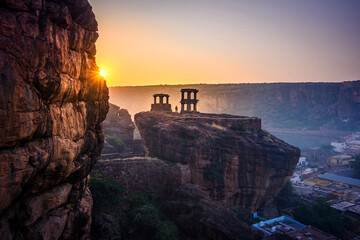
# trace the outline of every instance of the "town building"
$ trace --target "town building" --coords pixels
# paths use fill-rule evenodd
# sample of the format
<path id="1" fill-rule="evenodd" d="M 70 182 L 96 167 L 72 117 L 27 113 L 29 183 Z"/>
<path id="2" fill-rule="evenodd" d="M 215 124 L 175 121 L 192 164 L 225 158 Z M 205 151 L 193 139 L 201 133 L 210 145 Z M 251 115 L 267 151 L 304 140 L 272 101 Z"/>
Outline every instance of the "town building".
<path id="1" fill-rule="evenodd" d="M 327 162 L 331 164 L 342 165 L 349 165 L 350 163 L 355 161 L 352 156 L 346 155 L 336 155 L 334 156 L 330 156 L 327 160 Z"/>
<path id="2" fill-rule="evenodd" d="M 333 150 L 336 152 L 343 152 L 345 149 L 347 145 L 346 142 L 343 142 L 337 141 L 335 142 L 331 142 L 331 144 L 334 148 Z"/>
<path id="3" fill-rule="evenodd" d="M 252 225 L 252 228 L 264 232 L 264 239 L 268 237 L 273 234 L 280 233 L 296 239 L 302 239 L 323 240 L 327 240 L 336 239 L 335 237 L 311 226 L 307 226 L 299 222 L 285 216 L 280 217 L 264 221 L 260 221 L 260 222 Z"/>
<path id="4" fill-rule="evenodd" d="M 333 182 L 335 182 L 342 186 L 358 189 L 360 189 L 360 179 L 357 179 L 349 177 L 341 176 L 334 173 L 324 173 L 326 174 L 321 174 L 317 176 L 318 178 L 327 180 Z"/>

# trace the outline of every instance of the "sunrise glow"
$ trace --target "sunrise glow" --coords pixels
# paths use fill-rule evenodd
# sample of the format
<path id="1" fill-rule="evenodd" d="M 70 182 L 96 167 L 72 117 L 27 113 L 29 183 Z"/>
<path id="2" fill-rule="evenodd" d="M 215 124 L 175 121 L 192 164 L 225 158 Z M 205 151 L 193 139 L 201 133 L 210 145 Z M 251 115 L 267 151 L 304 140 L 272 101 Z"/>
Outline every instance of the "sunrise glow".
<path id="1" fill-rule="evenodd" d="M 100 75 L 103 77 L 107 76 L 106 75 L 106 71 L 104 70 L 100 70 Z"/>
<path id="2" fill-rule="evenodd" d="M 360 15 L 358 11 L 360 3 L 354 0 L 344 2 L 335 0 L 297 1 L 276 0 L 277 5 L 271 1 L 262 0 L 258 1 L 232 0 L 224 1 L 216 0 L 179 1 L 143 0 L 132 1 L 118 0 L 91 1 L 99 26 L 99 38 L 96 44 L 97 49 L 96 60 L 100 66 L 107 66 L 112 69 L 111 75 L 107 74 L 107 86 L 212 83 L 251 83 L 274 82 L 333 82 L 360 79 L 360 73 L 360 50 L 358 46 L 360 41 L 360 33 L 359 29 Z"/>

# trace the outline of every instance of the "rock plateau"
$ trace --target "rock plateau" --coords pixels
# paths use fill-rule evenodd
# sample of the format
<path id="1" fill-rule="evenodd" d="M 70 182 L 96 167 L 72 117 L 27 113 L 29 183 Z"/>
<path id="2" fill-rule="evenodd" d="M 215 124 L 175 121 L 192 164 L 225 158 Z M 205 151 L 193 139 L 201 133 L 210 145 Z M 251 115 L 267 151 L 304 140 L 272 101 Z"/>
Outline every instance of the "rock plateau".
<path id="1" fill-rule="evenodd" d="M 261 120 L 257 118 L 243 117 L 230 115 L 204 114 L 199 113 L 193 114 L 186 114 L 151 112 L 142 112 L 135 115 L 135 121 L 147 149 L 151 155 L 163 160 L 175 163 L 188 164 L 190 169 L 191 183 L 197 185 L 213 199 L 230 208 L 239 208 L 249 212 L 254 211 L 263 203 L 278 194 L 285 184 L 287 176 L 291 176 L 300 155 L 300 150 L 278 139 L 261 129 Z"/>

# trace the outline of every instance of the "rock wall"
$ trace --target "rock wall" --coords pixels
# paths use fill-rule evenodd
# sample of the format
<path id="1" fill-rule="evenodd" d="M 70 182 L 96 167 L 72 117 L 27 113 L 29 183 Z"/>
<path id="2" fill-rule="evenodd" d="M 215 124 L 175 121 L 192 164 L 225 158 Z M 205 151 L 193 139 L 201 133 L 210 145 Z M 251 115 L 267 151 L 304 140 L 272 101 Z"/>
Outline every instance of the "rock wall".
<path id="1" fill-rule="evenodd" d="M 100 77 L 95 60 L 95 42 L 98 37 L 96 19 L 87 0 L 66 0 L 62 1 L 34 0 L 4 0 L 0 6 L 0 189 L 0 239 L 83 239 L 87 237 L 91 221 L 92 198 L 87 186 L 87 177 L 101 152 L 104 139 L 100 123 L 105 119 L 108 108 L 108 92 L 105 81 Z"/>
<path id="2" fill-rule="evenodd" d="M 188 165 L 175 164 L 154 158 L 136 157 L 117 160 L 111 160 L 99 161 L 92 171 L 92 176 L 97 176 L 98 173 L 103 177 L 112 179 L 123 186 L 125 190 L 125 196 L 131 198 L 134 194 L 143 192 L 151 194 L 166 191 L 166 190 L 176 188 L 182 185 L 190 182 L 190 170 Z"/>
<path id="3" fill-rule="evenodd" d="M 250 212 L 256 210 L 265 201 L 275 196 L 285 184 L 287 176 L 291 176 L 300 156 L 300 150 L 276 138 L 270 134 L 260 129 L 238 126 L 240 119 L 248 119 L 229 115 L 212 115 L 213 123 L 209 122 L 211 118 L 206 114 L 189 114 L 141 112 L 135 115 L 135 122 L 143 138 L 146 147 L 151 155 L 167 161 L 189 165 L 191 172 L 191 183 L 198 185 L 210 196 L 215 200 L 222 202 L 228 207 L 240 208 Z M 219 125 L 223 122 L 228 123 L 233 119 L 235 128 L 228 125 Z"/>

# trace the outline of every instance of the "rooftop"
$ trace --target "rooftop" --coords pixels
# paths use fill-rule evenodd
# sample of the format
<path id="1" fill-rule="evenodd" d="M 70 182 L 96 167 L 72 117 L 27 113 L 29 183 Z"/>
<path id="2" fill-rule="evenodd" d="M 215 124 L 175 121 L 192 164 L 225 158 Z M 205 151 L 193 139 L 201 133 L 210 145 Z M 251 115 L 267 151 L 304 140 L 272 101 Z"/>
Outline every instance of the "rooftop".
<path id="1" fill-rule="evenodd" d="M 317 177 L 323 179 L 337 182 L 347 184 L 353 186 L 360 187 L 360 179 L 357 179 L 348 177 L 340 176 L 334 173 L 327 173 L 323 174 L 317 175 L 319 176 Z"/>
<path id="2" fill-rule="evenodd" d="M 314 240 L 318 240 L 336 239 L 335 237 L 329 234 L 322 231 L 311 226 L 308 226 L 301 229 L 286 234 L 297 239 L 306 240 L 310 240 L 310 239 Z"/>
<path id="3" fill-rule="evenodd" d="M 342 202 L 338 202 L 331 205 L 331 207 L 332 207 L 341 211 L 345 211 L 348 208 L 355 205 L 356 204 L 346 201 L 340 201 Z"/>
<path id="4" fill-rule="evenodd" d="M 360 214 L 360 205 L 356 205 L 349 207 L 347 210 L 350 212 L 357 213 L 355 214 Z"/>
<path id="5" fill-rule="evenodd" d="M 329 157 L 329 159 L 343 159 L 341 160 L 351 159 L 352 157 L 348 155 L 337 155 Z"/>
<path id="6" fill-rule="evenodd" d="M 277 232 L 286 233 L 298 230 L 305 227 L 306 226 L 296 221 L 285 216 L 281 216 L 281 217 L 276 218 L 265 221 L 262 221 L 258 223 L 252 225 L 253 228 L 259 230 L 263 232 L 265 237 L 270 235 L 273 233 Z"/>

